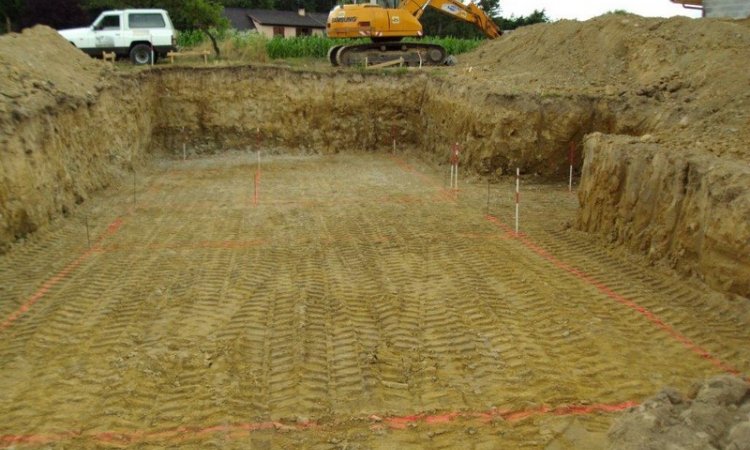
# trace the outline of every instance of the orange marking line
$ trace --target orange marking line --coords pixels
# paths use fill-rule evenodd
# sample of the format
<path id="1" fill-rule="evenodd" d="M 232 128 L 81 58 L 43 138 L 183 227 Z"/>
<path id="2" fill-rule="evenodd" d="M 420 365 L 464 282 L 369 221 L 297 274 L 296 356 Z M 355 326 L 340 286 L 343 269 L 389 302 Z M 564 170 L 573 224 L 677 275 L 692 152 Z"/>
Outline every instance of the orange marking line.
<path id="1" fill-rule="evenodd" d="M 715 356 L 665 322 L 653 312 L 618 293 L 603 283 L 579 269 L 561 261 L 531 240 L 527 235 L 521 233 L 515 238 L 523 245 L 546 260 L 559 269 L 571 275 L 589 285 L 596 288 L 600 293 L 640 314 L 650 321 L 653 325 L 665 332 L 686 348 L 725 372 L 735 375 L 742 375 L 739 370 Z M 511 228 L 494 216 L 487 215 L 486 219 L 508 233 L 515 234 Z"/>
<path id="2" fill-rule="evenodd" d="M 182 442 L 219 433 L 255 432 L 276 430 L 281 431 L 304 431 L 314 429 L 332 429 L 339 425 L 336 421 L 329 423 L 310 421 L 288 424 L 277 421 L 268 421 L 206 426 L 184 426 L 161 430 L 151 430 L 110 431 L 88 434 L 78 431 L 31 435 L 0 435 L 0 448 L 6 448 L 18 445 L 42 445 L 65 441 L 73 438 L 88 439 L 107 444 L 126 445 L 151 441 L 166 440 L 174 442 Z M 638 402 L 627 401 L 611 404 L 575 405 L 561 405 L 553 408 L 545 405 L 525 410 L 500 410 L 494 409 L 482 412 L 450 412 L 439 414 L 418 414 L 402 416 L 379 416 L 373 414 L 359 420 L 371 423 L 370 429 L 375 429 L 387 427 L 396 430 L 405 429 L 411 424 L 422 423 L 428 425 L 448 424 L 458 419 L 476 420 L 486 425 L 498 419 L 513 423 L 538 416 L 564 416 L 619 412 L 637 406 Z"/>
<path id="3" fill-rule="evenodd" d="M 44 282 L 40 288 L 36 291 L 15 311 L 8 316 L 0 325 L 0 332 L 10 327 L 17 319 L 30 310 L 32 306 L 48 293 L 53 287 L 66 278 L 87 259 L 96 252 L 96 245 L 106 238 L 116 233 L 123 224 L 122 218 L 118 218 L 110 224 L 106 229 L 94 242 L 92 247 L 80 255 L 56 274 Z"/>

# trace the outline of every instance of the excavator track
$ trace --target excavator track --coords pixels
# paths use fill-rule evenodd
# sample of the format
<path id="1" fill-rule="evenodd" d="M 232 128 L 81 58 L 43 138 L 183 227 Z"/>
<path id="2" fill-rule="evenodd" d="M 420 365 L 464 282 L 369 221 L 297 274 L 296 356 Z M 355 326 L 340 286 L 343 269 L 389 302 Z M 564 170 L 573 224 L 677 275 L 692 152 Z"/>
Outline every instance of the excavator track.
<path id="1" fill-rule="evenodd" d="M 376 43 L 354 45 L 336 46 L 329 49 L 328 58 L 333 66 L 345 66 L 370 65 L 388 62 L 403 58 L 405 65 L 414 67 L 425 66 L 436 66 L 445 64 L 448 59 L 447 51 L 441 45 L 410 42 L 380 42 Z"/>

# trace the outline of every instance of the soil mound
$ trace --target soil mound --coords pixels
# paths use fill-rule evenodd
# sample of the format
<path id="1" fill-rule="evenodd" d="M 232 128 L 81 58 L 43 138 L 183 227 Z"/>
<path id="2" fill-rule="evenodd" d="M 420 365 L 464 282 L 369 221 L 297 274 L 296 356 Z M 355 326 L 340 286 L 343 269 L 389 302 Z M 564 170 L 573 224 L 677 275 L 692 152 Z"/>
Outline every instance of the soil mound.
<path id="1" fill-rule="evenodd" d="M 4 129 L 15 120 L 31 117 L 38 112 L 65 103 L 93 102 L 97 91 L 103 88 L 105 76 L 109 74 L 111 70 L 107 65 L 84 54 L 64 39 L 54 30 L 45 26 L 36 26 L 19 33 L 11 33 L 0 37 L 0 129 Z"/>
<path id="2" fill-rule="evenodd" d="M 744 144 L 750 140 L 750 29 L 747 22 L 711 19 L 691 19 L 680 17 L 666 19 L 617 14 L 608 14 L 585 22 L 565 21 L 524 27 L 486 44 L 461 59 L 462 72 L 482 81 L 484 91 L 521 92 L 537 92 L 543 95 L 592 95 L 619 96 L 644 112 L 644 121 L 654 116 L 671 116 L 671 120 L 661 120 L 661 128 L 676 131 L 667 139 L 690 146 L 697 136 L 722 144 L 706 146 L 709 152 L 720 155 L 727 154 L 744 159 L 750 158 L 750 152 Z"/>
<path id="3" fill-rule="evenodd" d="M 611 449 L 653 449 L 678 448 L 687 450 L 694 449 L 715 449 L 750 450 L 750 384 L 740 379 L 729 376 L 718 376 L 695 386 L 686 396 L 671 388 L 666 388 L 616 421 L 609 433 Z"/>

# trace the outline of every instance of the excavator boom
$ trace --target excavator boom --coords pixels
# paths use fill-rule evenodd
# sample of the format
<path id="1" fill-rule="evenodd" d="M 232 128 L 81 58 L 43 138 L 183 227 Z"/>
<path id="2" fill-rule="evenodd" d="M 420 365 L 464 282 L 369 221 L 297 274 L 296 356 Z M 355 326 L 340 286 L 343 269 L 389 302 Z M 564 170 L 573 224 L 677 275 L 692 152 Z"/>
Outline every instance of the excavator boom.
<path id="1" fill-rule="evenodd" d="M 488 38 L 492 39 L 500 36 L 502 33 L 500 29 L 488 15 L 474 3 L 465 4 L 457 0 L 402 0 L 398 9 L 403 9 L 409 12 L 418 19 L 422 16 L 427 7 L 431 7 L 443 13 L 460 20 L 473 24 L 483 32 Z"/>

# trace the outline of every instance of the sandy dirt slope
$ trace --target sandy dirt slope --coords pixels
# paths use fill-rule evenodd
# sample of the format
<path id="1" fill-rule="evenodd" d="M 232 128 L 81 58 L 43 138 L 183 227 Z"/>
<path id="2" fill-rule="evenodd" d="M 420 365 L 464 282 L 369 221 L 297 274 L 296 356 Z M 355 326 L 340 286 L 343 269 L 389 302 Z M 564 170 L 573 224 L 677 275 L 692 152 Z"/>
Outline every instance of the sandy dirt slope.
<path id="1" fill-rule="evenodd" d="M 45 26 L 38 26 L 19 33 L 12 33 L 0 36 L 0 130 L 7 132 L 13 123 L 32 116 L 43 111 L 52 112 L 59 107 L 95 101 L 98 92 L 109 83 L 108 78 L 113 74 L 110 66 L 89 57 L 61 38 L 55 30 Z"/>
<path id="2" fill-rule="evenodd" d="M 487 217 L 487 185 L 464 185 L 458 198 L 443 189 L 443 176 L 399 155 L 276 156 L 263 160 L 258 206 L 254 205 L 255 154 L 238 153 L 204 160 L 164 161 L 138 179 L 135 200 L 130 184 L 110 190 L 87 206 L 92 247 L 88 250 L 84 222 L 71 220 L 36 235 L 34 241 L 11 251 L 0 263 L 3 302 L 0 306 L 0 447 L 92 448 L 104 445 L 183 445 L 189 448 L 264 448 L 268 446 L 390 448 L 408 446 L 420 448 L 560 448 L 601 447 L 614 412 L 626 408 L 667 384 L 686 390 L 694 379 L 734 370 L 750 372 L 748 313 L 720 295 L 595 247 L 586 236 L 567 228 L 575 211 L 575 197 L 560 185 L 525 186 L 521 238 L 509 231 L 512 201 L 510 184 L 492 186 Z"/>
<path id="3" fill-rule="evenodd" d="M 455 78 L 474 78 L 485 92 L 534 92 L 544 95 L 567 95 L 572 94 L 620 97 L 642 113 L 644 122 L 654 124 L 649 132 L 675 145 L 674 151 L 690 148 L 748 161 L 750 154 L 746 144 L 750 139 L 750 28 L 746 21 L 708 19 L 697 20 L 678 17 L 667 19 L 611 14 L 583 22 L 565 21 L 521 28 L 497 40 L 488 42 L 472 53 L 463 57 Z"/>

